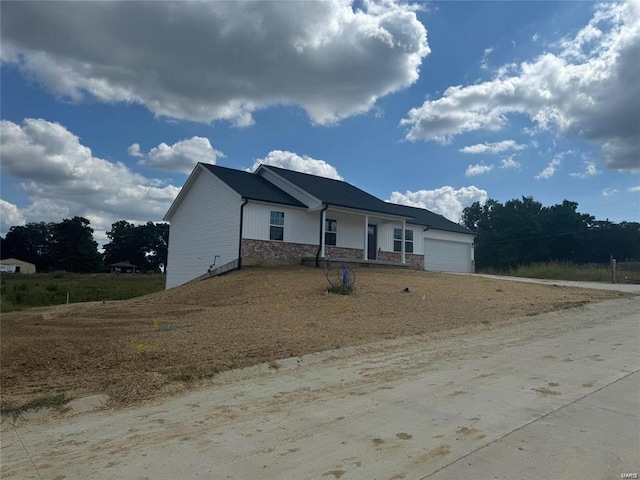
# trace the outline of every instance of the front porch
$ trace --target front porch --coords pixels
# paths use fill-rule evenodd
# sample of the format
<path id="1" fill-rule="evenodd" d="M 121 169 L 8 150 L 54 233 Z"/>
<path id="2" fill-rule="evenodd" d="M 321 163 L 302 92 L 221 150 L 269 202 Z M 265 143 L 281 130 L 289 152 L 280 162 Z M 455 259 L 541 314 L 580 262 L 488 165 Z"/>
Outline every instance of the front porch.
<path id="1" fill-rule="evenodd" d="M 342 207 L 328 206 L 321 212 L 319 256 L 323 258 L 337 259 L 350 263 L 360 263 L 364 265 L 408 264 L 412 250 L 406 251 L 406 241 L 397 241 L 396 234 L 401 239 L 405 239 L 407 217 L 364 211 L 359 211 Z"/>

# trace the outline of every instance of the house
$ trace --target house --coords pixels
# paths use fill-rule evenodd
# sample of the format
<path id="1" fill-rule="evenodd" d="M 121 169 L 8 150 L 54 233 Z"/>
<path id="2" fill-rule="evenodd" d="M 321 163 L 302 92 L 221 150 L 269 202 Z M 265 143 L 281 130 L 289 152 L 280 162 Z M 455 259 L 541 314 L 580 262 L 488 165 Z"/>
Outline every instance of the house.
<path id="1" fill-rule="evenodd" d="M 127 261 L 122 261 L 110 265 L 110 271 L 113 275 L 113 273 L 137 273 L 137 266 L 132 264 Z"/>
<path id="2" fill-rule="evenodd" d="M 199 163 L 194 169 L 164 218 L 170 225 L 167 277 L 167 288 L 180 285 L 207 273 L 212 268 L 229 264 L 233 267 L 270 263 L 300 263 L 303 258 L 358 260 L 364 262 L 390 262 L 430 270 L 461 272 L 472 272 L 474 267 L 473 232 L 428 210 L 388 203 L 345 182 L 266 165 L 262 165 L 253 173 L 203 163 Z"/>
<path id="3" fill-rule="evenodd" d="M 0 260 L 0 272 L 7 273 L 18 273 L 29 274 L 36 273 L 36 266 L 32 263 L 31 263 L 13 258 L 6 259 Z"/>

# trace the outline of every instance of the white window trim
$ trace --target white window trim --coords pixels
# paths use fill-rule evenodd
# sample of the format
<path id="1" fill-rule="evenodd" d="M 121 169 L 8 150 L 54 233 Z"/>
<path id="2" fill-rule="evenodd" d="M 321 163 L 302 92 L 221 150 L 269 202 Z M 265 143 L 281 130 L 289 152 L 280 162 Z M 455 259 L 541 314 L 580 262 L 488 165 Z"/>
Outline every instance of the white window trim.
<path id="1" fill-rule="evenodd" d="M 272 211 L 274 210 L 270 211 L 269 226 L 269 240 L 272 241 L 284 241 L 284 232 L 285 222 L 284 220 L 285 216 L 285 212 L 277 211 Z M 271 232 L 273 227 L 280 228 L 282 229 L 282 239 L 276 239 L 272 238 Z M 283 215 L 282 216 L 282 224 L 280 224 L 272 223 L 273 214 L 275 213 Z"/>

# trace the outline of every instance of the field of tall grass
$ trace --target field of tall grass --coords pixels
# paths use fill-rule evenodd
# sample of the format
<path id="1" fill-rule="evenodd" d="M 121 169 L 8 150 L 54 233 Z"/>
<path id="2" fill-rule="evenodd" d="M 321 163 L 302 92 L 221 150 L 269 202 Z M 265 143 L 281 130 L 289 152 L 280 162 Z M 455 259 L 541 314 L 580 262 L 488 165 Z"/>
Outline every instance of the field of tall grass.
<path id="1" fill-rule="evenodd" d="M 587 281 L 612 283 L 612 273 L 610 264 L 586 264 L 582 265 L 560 262 L 548 262 L 544 263 L 537 263 L 513 267 L 507 270 L 487 269 L 483 269 L 479 273 L 514 276 L 530 278 L 560 280 L 581 281 Z M 617 276 L 617 283 L 640 283 L 640 270 L 624 269 L 619 269 Z"/>
<path id="2" fill-rule="evenodd" d="M 163 290 L 165 285 L 165 277 L 159 274 L 77 274 L 62 272 L 43 274 L 16 274 L 4 273 L 0 274 L 0 312 L 19 310 L 26 308 L 62 304 L 67 303 L 67 293 L 70 303 L 93 301 L 122 300 L 158 291 Z"/>

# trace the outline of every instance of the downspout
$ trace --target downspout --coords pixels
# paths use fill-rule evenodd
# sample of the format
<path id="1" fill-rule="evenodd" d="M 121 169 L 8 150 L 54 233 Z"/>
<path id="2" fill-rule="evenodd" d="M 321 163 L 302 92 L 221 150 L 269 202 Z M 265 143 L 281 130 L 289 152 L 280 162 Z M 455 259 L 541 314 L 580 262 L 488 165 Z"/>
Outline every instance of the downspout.
<path id="1" fill-rule="evenodd" d="M 238 264 L 238 269 L 239 271 L 242 267 L 242 251 L 243 229 L 243 211 L 245 206 L 248 202 L 248 199 L 245 198 L 244 201 L 241 206 L 240 211 L 240 216 L 239 237 L 239 241 Z"/>
<path id="2" fill-rule="evenodd" d="M 324 205 L 320 213 L 320 227 L 319 242 L 319 246 L 318 251 L 316 257 L 315 266 L 318 267 L 320 266 L 319 261 L 320 256 L 322 248 L 323 236 L 323 230 L 324 224 L 323 226 L 324 213 L 328 208 L 328 204 L 324 204 Z"/>

